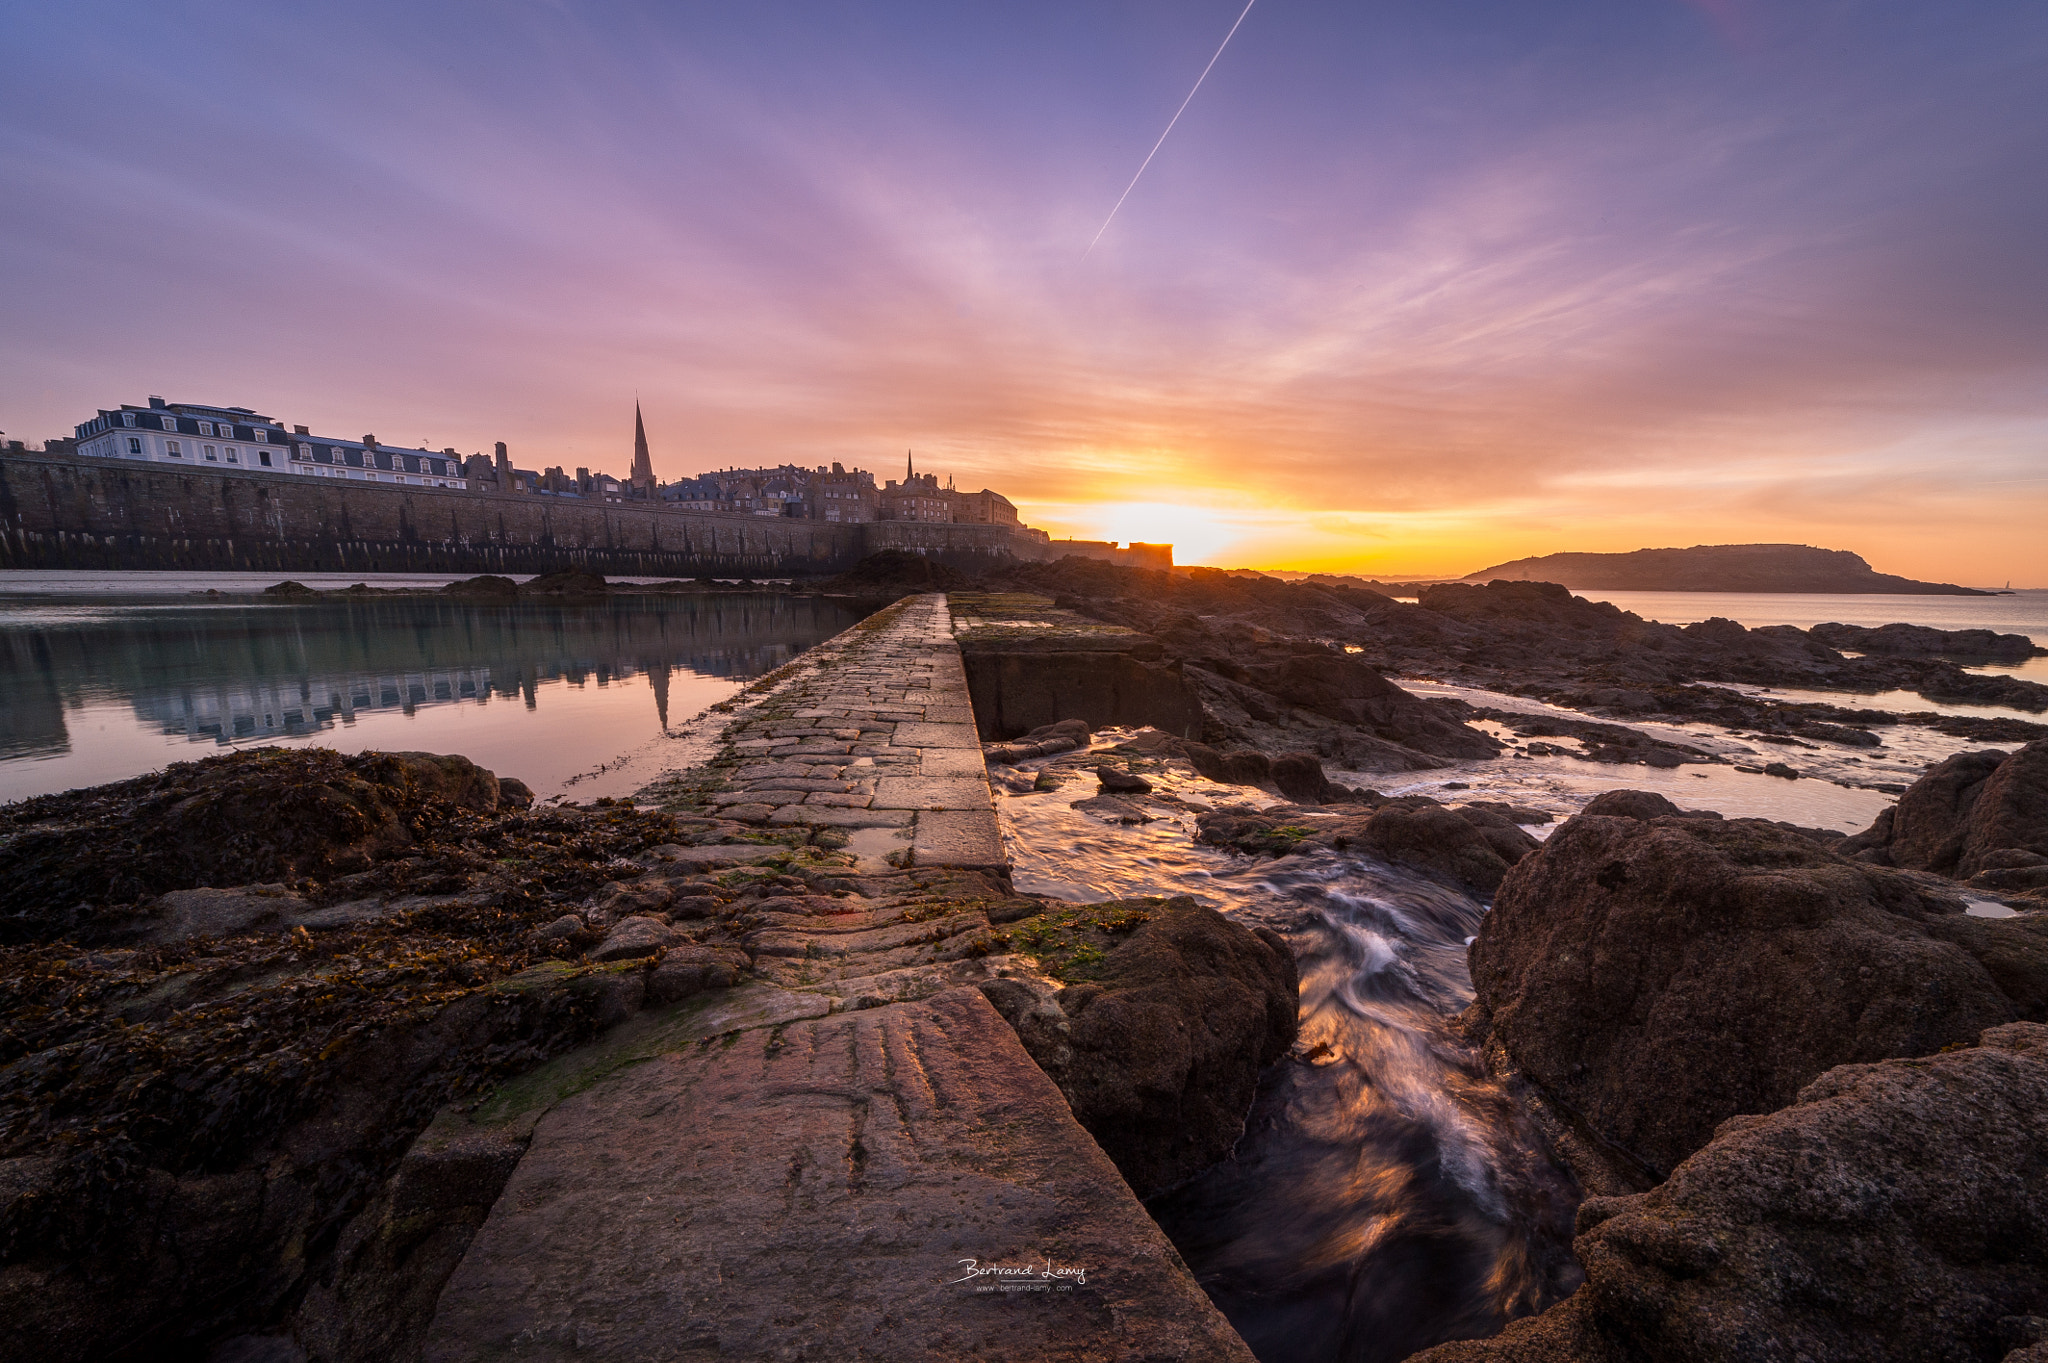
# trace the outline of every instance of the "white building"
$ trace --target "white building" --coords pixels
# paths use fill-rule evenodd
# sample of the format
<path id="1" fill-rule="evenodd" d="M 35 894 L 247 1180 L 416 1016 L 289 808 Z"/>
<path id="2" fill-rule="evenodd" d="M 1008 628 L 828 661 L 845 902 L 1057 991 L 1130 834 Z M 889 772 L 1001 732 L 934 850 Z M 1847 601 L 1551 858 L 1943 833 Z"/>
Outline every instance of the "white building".
<path id="1" fill-rule="evenodd" d="M 151 395 L 148 406 L 100 410 L 94 420 L 75 427 L 80 455 L 144 460 L 214 470 L 261 470 L 422 486 L 467 488 L 461 458 L 452 449 L 437 451 L 380 445 L 372 435 L 357 441 L 312 436 L 304 425 L 287 432 L 280 422 L 247 409 L 167 402 Z"/>
<path id="2" fill-rule="evenodd" d="M 122 406 L 118 409 L 102 409 L 93 420 L 75 427 L 80 455 L 135 459 L 213 469 L 287 469 L 288 437 L 280 422 L 247 409 L 190 404 L 168 404 L 160 397 L 152 396 L 147 407 Z"/>
<path id="3" fill-rule="evenodd" d="M 311 435 L 303 426 L 292 429 L 289 465 L 293 472 L 318 476 L 397 484 L 462 489 L 468 486 L 461 459 L 452 448 L 438 451 L 380 444 L 372 434 L 357 441 Z"/>

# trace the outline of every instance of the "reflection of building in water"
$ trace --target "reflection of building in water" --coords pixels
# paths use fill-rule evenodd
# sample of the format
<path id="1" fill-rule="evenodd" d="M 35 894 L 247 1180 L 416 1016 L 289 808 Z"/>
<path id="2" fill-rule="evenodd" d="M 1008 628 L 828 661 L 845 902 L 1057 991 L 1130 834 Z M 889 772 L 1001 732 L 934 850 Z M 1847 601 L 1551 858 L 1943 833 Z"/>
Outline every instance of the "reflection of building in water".
<path id="1" fill-rule="evenodd" d="M 538 708 L 540 685 L 560 680 L 579 686 L 594 680 L 599 687 L 647 673 L 661 726 L 668 725 L 668 685 L 672 669 L 713 676 L 753 676 L 772 669 L 802 650 L 802 646 L 775 645 L 736 650 L 724 657 L 699 654 L 680 662 L 597 662 L 577 660 L 499 669 L 495 680 L 490 667 L 395 674 L 366 674 L 247 685 L 224 683 L 208 688 L 182 688 L 175 692 L 137 693 L 132 701 L 136 716 L 166 734 L 222 744 L 306 734 L 353 722 L 359 713 L 397 710 L 409 716 L 419 707 L 521 699 L 527 709 Z"/>
<path id="2" fill-rule="evenodd" d="M 92 700 L 119 699 L 153 730 L 224 744 L 319 732 L 364 713 L 513 700 L 537 709 L 541 685 L 558 681 L 576 685 L 646 677 L 659 721 L 666 727 L 671 673 L 742 679 L 761 675 L 853 622 L 854 613 L 827 599 L 764 593 L 662 593 L 575 604 L 475 605 L 432 595 L 255 606 L 60 608 L 45 624 L 24 613 L 0 631 L 0 761 L 68 752 L 65 709 Z"/>

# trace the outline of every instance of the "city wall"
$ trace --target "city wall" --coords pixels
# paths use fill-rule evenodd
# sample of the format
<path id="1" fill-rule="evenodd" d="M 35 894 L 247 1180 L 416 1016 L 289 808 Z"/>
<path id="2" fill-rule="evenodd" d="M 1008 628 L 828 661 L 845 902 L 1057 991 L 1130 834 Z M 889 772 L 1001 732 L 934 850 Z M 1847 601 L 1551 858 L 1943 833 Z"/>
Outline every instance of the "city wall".
<path id="1" fill-rule="evenodd" d="M 603 504 L 535 495 L 389 486 L 280 473 L 200 471 L 142 462 L 11 452 L 0 456 L 0 568 L 23 568 L 473 573 L 530 573 L 575 566 L 613 575 L 767 577 L 840 572 L 868 554 L 888 549 L 917 552 L 968 568 L 998 560 L 1048 558 L 1048 546 L 1002 526 L 886 522 L 847 524 L 674 510 L 638 504 Z"/>

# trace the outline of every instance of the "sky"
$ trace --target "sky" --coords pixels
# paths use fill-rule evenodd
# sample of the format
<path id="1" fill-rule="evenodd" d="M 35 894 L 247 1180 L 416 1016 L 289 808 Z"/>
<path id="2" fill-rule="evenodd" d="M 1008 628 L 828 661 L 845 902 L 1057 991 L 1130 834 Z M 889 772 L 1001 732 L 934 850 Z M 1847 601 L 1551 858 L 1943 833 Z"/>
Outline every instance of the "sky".
<path id="1" fill-rule="evenodd" d="M 1858 551 L 1881 570 L 1952 581 L 2048 586 L 2048 13 L 2038 0 L 1258 0 L 1105 232 L 1107 216 L 1243 8 L 1243 0 L 655 3 L 632 0 L 290 4 L 0 0 L 0 431 L 32 443 L 146 395 L 244 406 L 327 433 L 483 451 L 503 439 L 520 465 L 626 469 L 637 395 L 662 477 L 727 466 L 841 461 L 898 477 L 906 454 L 965 488 L 995 487 L 1055 535 L 1174 541 L 1180 562 L 1392 576 L 1457 574 L 1532 553 L 1785 541 Z"/>

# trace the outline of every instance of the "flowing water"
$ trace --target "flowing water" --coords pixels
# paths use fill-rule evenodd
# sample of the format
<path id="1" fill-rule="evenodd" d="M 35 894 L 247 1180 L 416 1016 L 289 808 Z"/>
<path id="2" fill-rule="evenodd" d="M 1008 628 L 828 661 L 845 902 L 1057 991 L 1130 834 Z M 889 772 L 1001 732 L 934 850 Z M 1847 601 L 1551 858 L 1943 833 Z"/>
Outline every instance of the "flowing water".
<path id="1" fill-rule="evenodd" d="M 1144 894 L 1182 894 L 1287 935 L 1300 968 L 1300 1039 L 1290 1056 L 1268 1070 L 1234 1155 L 1150 1207 L 1208 1293 L 1264 1363 L 1392 1363 L 1438 1341 L 1486 1336 L 1570 1293 L 1582 1277 L 1569 1249 L 1578 1191 L 1521 1110 L 1458 1037 L 1451 1019 L 1473 999 L 1465 952 L 1489 905 L 1418 875 L 1362 857 L 1325 852 L 1272 861 L 1228 854 L 1193 842 L 1195 813 L 1219 803 L 1273 804 L 1274 796 L 1249 787 L 1220 787 L 1175 766 L 1146 777 L 1182 805 L 1152 805 L 1155 821 L 1127 826 L 1070 807 L 1094 782 L 1049 792 L 1014 790 L 1000 804 L 1019 889 L 1081 902 Z M 1974 744 L 1909 726 L 1885 731 L 1879 750 L 1822 745 L 1792 753 L 1716 729 L 1640 726 L 1728 758 L 1730 764 L 1667 770 L 1609 766 L 1556 756 L 1486 760 L 1404 775 L 1332 772 L 1334 779 L 1395 794 L 1504 801 L 1566 818 L 1607 788 L 1654 788 L 1683 806 L 1845 831 L 1862 829 L 1928 764 Z M 1449 694 L 1498 710 L 1548 713 L 1556 707 L 1512 696 L 1403 679 L 1418 694 Z M 1790 757 L 1805 777 L 1790 781 L 1736 766 Z M 2009 908 L 1972 900 L 1970 912 L 2003 917 Z M 1556 823 L 1529 826 L 1540 839 Z"/>
<path id="2" fill-rule="evenodd" d="M 1569 1293 L 1580 1278 L 1569 1248 L 1577 1193 L 1515 1105 L 1453 1032 L 1450 1019 L 1473 998 L 1464 956 L 1486 906 L 1471 897 L 1370 859 L 1326 853 L 1265 862 L 1195 845 L 1193 814 L 1211 802 L 1271 804 L 1273 797 L 1250 787 L 1222 787 L 1173 769 L 1146 773 L 1157 789 L 1193 803 L 1140 826 L 1113 824 L 1070 806 L 1093 782 L 1063 791 L 1013 794 L 1000 805 L 1019 889 L 1081 901 L 1142 894 L 1189 894 L 1242 920 L 1270 926 L 1290 939 L 1301 977 L 1299 1042 L 1288 1059 L 1268 1069 L 1235 1156 L 1153 1203 L 1151 1209 L 1209 1293 L 1262 1360 L 1394 1361 L 1440 1340 L 1482 1336 Z"/>

